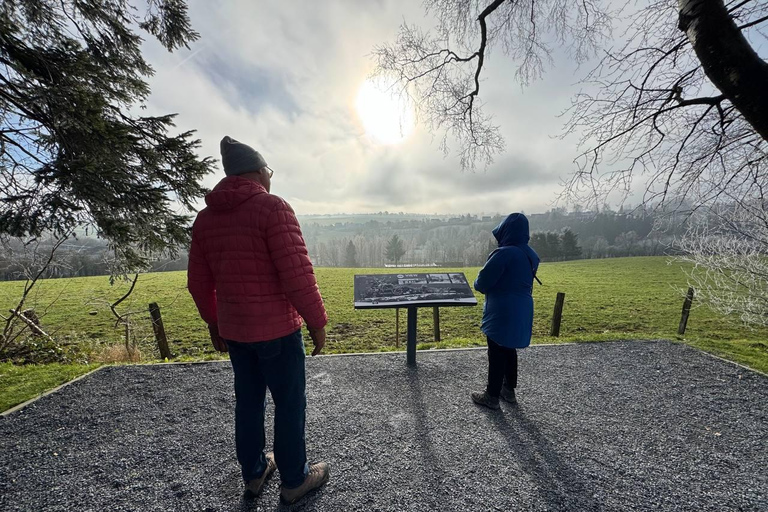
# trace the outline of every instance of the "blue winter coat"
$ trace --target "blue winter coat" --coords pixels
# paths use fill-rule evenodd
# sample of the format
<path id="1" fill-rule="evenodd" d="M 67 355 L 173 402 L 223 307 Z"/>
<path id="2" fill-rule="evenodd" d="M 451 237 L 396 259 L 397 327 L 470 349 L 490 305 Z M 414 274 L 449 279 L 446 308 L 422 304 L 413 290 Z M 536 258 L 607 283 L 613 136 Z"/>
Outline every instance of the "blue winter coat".
<path id="1" fill-rule="evenodd" d="M 523 348 L 529 346 L 532 332 L 533 316 L 533 306 L 532 291 L 534 276 L 540 261 L 535 251 L 528 246 L 529 237 L 529 225 L 528 220 L 523 213 L 512 213 L 492 231 L 500 246 L 491 253 L 485 265 L 481 270 L 474 284 L 475 290 L 486 295 L 482 323 L 482 332 L 499 345 L 511 348 Z"/>

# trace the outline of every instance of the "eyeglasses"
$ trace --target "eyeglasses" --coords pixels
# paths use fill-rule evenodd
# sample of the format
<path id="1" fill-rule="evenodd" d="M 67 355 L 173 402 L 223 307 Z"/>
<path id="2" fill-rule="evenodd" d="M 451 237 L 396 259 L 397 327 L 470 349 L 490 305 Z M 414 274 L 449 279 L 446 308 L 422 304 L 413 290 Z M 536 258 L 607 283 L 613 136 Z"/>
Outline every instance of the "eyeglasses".
<path id="1" fill-rule="evenodd" d="M 267 165 L 268 175 L 270 179 L 273 175 L 274 171 L 270 168 Z"/>

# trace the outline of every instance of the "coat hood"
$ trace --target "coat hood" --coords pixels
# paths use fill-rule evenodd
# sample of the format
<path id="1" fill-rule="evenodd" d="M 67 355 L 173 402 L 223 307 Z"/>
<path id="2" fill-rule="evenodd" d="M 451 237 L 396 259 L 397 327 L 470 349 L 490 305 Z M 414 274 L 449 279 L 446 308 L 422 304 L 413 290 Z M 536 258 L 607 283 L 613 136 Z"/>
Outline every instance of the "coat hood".
<path id="1" fill-rule="evenodd" d="M 529 228 L 529 223 L 527 217 L 521 213 L 512 213 L 495 228 L 492 232 L 500 247 L 526 244 L 530 241 Z"/>
<path id="2" fill-rule="evenodd" d="M 210 193 L 205 196 L 205 200 L 206 204 L 210 209 L 219 211 L 233 209 L 254 196 L 266 192 L 265 188 L 260 184 L 248 179 L 237 176 L 230 176 L 221 180 Z"/>

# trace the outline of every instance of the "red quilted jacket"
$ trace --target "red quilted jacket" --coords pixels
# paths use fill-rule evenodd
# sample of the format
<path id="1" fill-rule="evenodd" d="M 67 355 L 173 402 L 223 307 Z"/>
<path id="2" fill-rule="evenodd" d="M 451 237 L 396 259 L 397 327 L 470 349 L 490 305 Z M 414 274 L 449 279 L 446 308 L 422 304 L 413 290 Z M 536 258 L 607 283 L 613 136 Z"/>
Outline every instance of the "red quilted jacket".
<path id="1" fill-rule="evenodd" d="M 258 342 L 284 337 L 300 328 L 302 316 L 310 328 L 322 328 L 327 322 L 327 316 L 299 224 L 290 205 L 278 196 L 269 194 L 261 184 L 235 175 L 223 179 L 205 198 L 207 207 L 200 211 L 194 223 L 188 270 L 188 288 L 204 321 L 210 324 L 218 323 L 219 334 L 226 339 L 242 342 Z"/>

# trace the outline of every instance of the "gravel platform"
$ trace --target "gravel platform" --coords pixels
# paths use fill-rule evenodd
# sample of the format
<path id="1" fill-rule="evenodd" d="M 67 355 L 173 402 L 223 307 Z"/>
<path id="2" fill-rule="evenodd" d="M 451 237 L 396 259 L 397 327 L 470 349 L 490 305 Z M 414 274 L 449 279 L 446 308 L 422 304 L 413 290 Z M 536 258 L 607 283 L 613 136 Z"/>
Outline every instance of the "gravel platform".
<path id="1" fill-rule="evenodd" d="M 661 341 L 596 343 L 533 347 L 520 353 L 519 407 L 503 404 L 501 412 L 482 409 L 470 402 L 467 391 L 483 387 L 486 369 L 485 350 L 418 352 L 418 369 L 407 369 L 404 353 L 308 359 L 308 454 L 331 463 L 331 480 L 326 487 L 292 508 L 279 505 L 279 476 L 270 480 L 264 494 L 255 500 L 244 500 L 234 449 L 234 408 L 233 377 L 229 363 L 108 367 L 0 419 L 0 511 L 237 510 L 388 511 L 561 510 L 687 510 L 691 511 L 768 510 L 768 377 L 711 357 L 684 345 Z"/>

